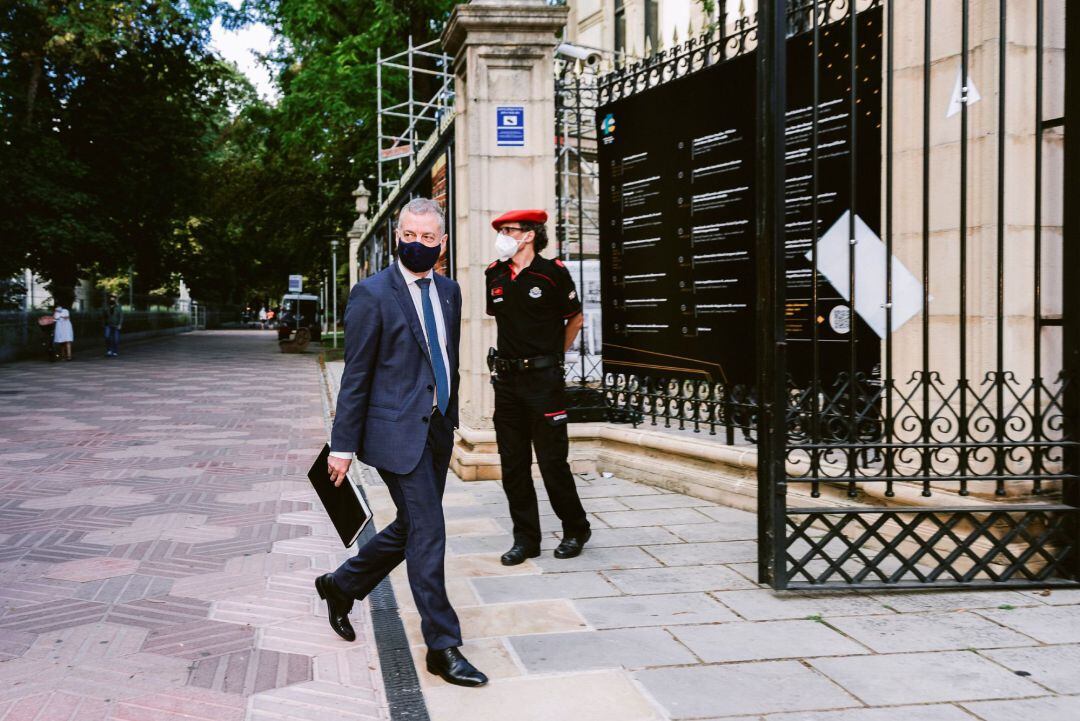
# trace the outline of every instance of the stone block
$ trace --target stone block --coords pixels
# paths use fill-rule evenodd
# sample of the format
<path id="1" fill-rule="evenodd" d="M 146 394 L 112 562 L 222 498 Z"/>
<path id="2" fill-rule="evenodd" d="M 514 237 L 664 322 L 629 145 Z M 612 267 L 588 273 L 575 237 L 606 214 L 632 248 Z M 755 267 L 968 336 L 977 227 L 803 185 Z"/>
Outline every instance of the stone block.
<path id="1" fill-rule="evenodd" d="M 726 542 L 692 543 L 652 546 L 645 547 L 646 551 L 668 566 L 676 566 L 757 562 L 757 543 L 752 541 L 730 541 Z"/>
<path id="2" fill-rule="evenodd" d="M 902 613 L 932 611 L 952 611 L 968 609 L 996 608 L 1002 605 L 1023 606 L 1035 606 L 1040 605 L 1037 600 L 1017 592 L 1001 590 L 984 592 L 974 591 L 899 591 L 892 593 L 877 593 L 873 595 L 876 600 L 888 607 Z"/>
<path id="3" fill-rule="evenodd" d="M 514 721 L 550 721 L 554 719 L 587 719 L 591 721 L 658 721 L 662 718 L 623 671 L 605 671 L 556 676 L 531 676 L 494 680 L 482 691 L 447 685 L 429 689 L 424 693 L 431 721 L 506 721 L 511 708 Z"/>
<path id="4" fill-rule="evenodd" d="M 966 612 L 852 617 L 831 619 L 830 624 L 879 653 L 892 653 L 1020 646 L 1034 645 L 1034 641 L 1028 637 L 1002 627 L 975 614 Z"/>
<path id="5" fill-rule="evenodd" d="M 659 544 L 679 543 L 681 539 L 666 529 L 658 527 L 644 527 L 642 528 L 618 528 L 612 529 L 594 528 L 587 548 L 596 548 L 626 546 L 639 546 Z M 555 548 L 559 544 L 559 539 L 555 537 L 543 539 L 541 547 L 546 550 Z"/>
<path id="6" fill-rule="evenodd" d="M 480 605 L 456 609 L 461 625 L 463 638 L 475 639 L 519 635 L 584 631 L 587 627 L 585 621 L 570 601 L 560 599 L 531 602 Z M 402 612 L 402 618 L 411 643 L 422 644 L 423 638 L 420 629 L 420 618 L 418 612 Z"/>
<path id="7" fill-rule="evenodd" d="M 625 593 L 635 595 L 662 593 L 674 593 L 753 588 L 754 584 L 735 572 L 723 566 L 692 566 L 682 567 L 647 569 L 636 569 L 606 572 L 605 576 L 616 586 Z"/>
<path id="8" fill-rule="evenodd" d="M 611 512 L 598 514 L 601 519 L 611 527 L 632 527 L 665 526 L 686 524 L 709 523 L 712 519 L 693 508 L 675 508 L 671 509 L 663 509 Z"/>
<path id="9" fill-rule="evenodd" d="M 586 633 L 562 633 L 512 637 L 508 641 L 529 673 L 548 673 L 610 668 L 633 669 L 660 666 L 692 664 L 699 660 L 662 628 L 633 628 L 629 629 L 603 630 Z"/>
<path id="10" fill-rule="evenodd" d="M 691 507 L 712 507 L 713 503 L 698 498 L 677 493 L 661 493 L 652 495 L 633 496 L 620 499 L 622 504 L 632 510 L 644 510 Z"/>
<path id="11" fill-rule="evenodd" d="M 1074 721 L 1080 717 L 1080 697 L 1071 696 L 1069 697 L 1047 697 L 1031 699 L 1006 701 L 996 701 L 964 704 L 964 708 L 986 721 Z"/>
<path id="12" fill-rule="evenodd" d="M 503 532 L 496 535 L 482 535 L 456 536 L 448 533 L 447 538 L 447 549 L 448 555 L 459 555 L 489 553 L 502 553 L 509 549 L 513 542 L 511 537 Z"/>
<path id="13" fill-rule="evenodd" d="M 689 542 L 756 540 L 757 536 L 756 522 L 714 522 L 714 523 L 668 526 L 667 530 L 671 531 L 683 540 Z"/>
<path id="14" fill-rule="evenodd" d="M 888 705 L 966 701 L 1035 696 L 1043 693 L 1040 687 L 971 652 L 933 652 L 844 658 L 820 658 L 809 661 L 812 666 L 869 705 Z"/>
<path id="15" fill-rule="evenodd" d="M 483 603 L 498 603 L 547 599 L 584 598 L 617 595 L 618 591 L 597 572 L 575 572 L 570 573 L 498 578 L 480 578 L 472 579 L 472 584 Z"/>
<path id="16" fill-rule="evenodd" d="M 661 626 L 726 622 L 739 620 L 737 616 L 704 593 L 687 593 L 683 594 L 659 594 L 643 596 L 624 596 L 577 600 L 574 604 L 589 624 L 599 629 L 650 626 Z"/>
<path id="17" fill-rule="evenodd" d="M 1080 589 L 1047 589 L 1039 591 L 1021 591 L 1020 594 L 1042 604 L 1059 606 L 1064 605 L 1080 605 Z"/>
<path id="18" fill-rule="evenodd" d="M 755 621 L 789 619 L 804 619 L 814 615 L 829 618 L 844 616 L 886 614 L 892 613 L 879 602 L 867 595 L 840 593 L 830 594 L 822 593 L 818 594 L 795 592 L 777 592 L 770 590 L 729 591 L 713 594 L 716 598 L 745 619 Z"/>
<path id="19" fill-rule="evenodd" d="M 1023 672 L 1030 674 L 1030 679 L 1058 693 L 1065 694 L 1080 694 L 1080 645 L 1046 646 L 1023 648 L 986 650 L 982 654 L 1016 673 Z"/>
<path id="20" fill-rule="evenodd" d="M 670 632 L 707 663 L 713 663 L 864 654 L 870 651 L 820 622 L 802 620 L 785 621 L 725 623 L 727 624 L 673 627 Z"/>
<path id="21" fill-rule="evenodd" d="M 669 718 L 676 720 L 710 717 L 833 709 L 858 706 L 858 701 L 824 678 L 795 661 L 762 662 L 666 669 L 654 669 L 636 672 L 636 678 L 664 709 Z"/>
<path id="22" fill-rule="evenodd" d="M 1074 607 L 1039 607 L 1017 608 L 1010 610 L 1001 609 L 989 611 L 983 610 L 977 613 L 998 623 L 1045 643 L 1055 644 L 1070 643 L 1080 643 L 1080 616 Z"/>
<path id="23" fill-rule="evenodd" d="M 833 711 L 771 715 L 767 717 L 768 721 L 971 721 L 970 716 L 957 707 L 949 705 L 911 706 Z"/>
<path id="24" fill-rule="evenodd" d="M 632 546 L 591 548 L 587 545 L 585 551 L 579 557 L 568 559 L 558 559 L 546 552 L 532 562 L 546 573 L 554 573 L 595 570 L 614 570 L 660 566 L 660 562 L 640 548 Z M 657 546 L 657 548 L 665 548 L 668 546 Z"/>

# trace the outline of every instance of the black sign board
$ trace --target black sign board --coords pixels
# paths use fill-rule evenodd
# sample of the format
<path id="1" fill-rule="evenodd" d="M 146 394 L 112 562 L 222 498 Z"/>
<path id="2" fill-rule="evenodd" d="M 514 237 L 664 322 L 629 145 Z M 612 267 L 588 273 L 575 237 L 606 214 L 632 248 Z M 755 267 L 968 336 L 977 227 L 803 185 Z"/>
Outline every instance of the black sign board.
<path id="1" fill-rule="evenodd" d="M 599 108 L 601 262 L 605 372 L 743 383 L 754 383 L 755 309 L 755 55 L 751 52 Z M 850 368 L 851 333 L 855 334 L 856 370 L 870 372 L 879 359 L 881 343 L 872 330 L 850 312 L 846 302 L 820 273 L 816 309 L 811 294 L 813 267 L 805 256 L 819 237 L 854 205 L 858 215 L 875 233 L 880 229 L 881 8 L 858 14 L 854 184 L 851 171 L 850 26 L 846 20 L 819 29 L 818 171 L 812 173 L 813 47 L 808 33 L 788 40 L 787 189 L 787 310 L 788 370 L 799 383 L 811 377 L 815 346 L 823 380 Z M 817 194 L 817 228 L 814 224 L 814 190 Z"/>

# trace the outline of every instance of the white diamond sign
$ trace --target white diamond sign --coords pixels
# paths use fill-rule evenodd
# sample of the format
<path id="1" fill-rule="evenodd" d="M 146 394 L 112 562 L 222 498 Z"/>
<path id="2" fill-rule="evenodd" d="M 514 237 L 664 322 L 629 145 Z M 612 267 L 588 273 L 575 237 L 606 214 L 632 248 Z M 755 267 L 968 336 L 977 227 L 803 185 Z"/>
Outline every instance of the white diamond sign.
<path id="1" fill-rule="evenodd" d="M 856 214 L 855 219 L 855 296 L 854 309 L 880 338 L 886 336 L 887 252 L 886 246 L 868 225 Z M 824 275 L 842 297 L 850 303 L 849 278 L 849 252 L 851 245 L 849 235 L 849 210 L 845 213 L 829 228 L 816 244 L 818 271 Z M 896 330 L 922 309 L 922 287 L 919 281 L 894 255 L 891 262 L 892 280 L 892 331 Z M 812 254 L 808 251 L 805 257 L 810 261 Z"/>
<path id="2" fill-rule="evenodd" d="M 946 115 L 948 119 L 961 112 L 962 107 L 965 103 L 970 106 L 980 100 L 981 96 L 969 75 L 967 79 L 967 83 L 966 88 L 962 82 L 962 70 L 958 69 L 956 78 Z"/>

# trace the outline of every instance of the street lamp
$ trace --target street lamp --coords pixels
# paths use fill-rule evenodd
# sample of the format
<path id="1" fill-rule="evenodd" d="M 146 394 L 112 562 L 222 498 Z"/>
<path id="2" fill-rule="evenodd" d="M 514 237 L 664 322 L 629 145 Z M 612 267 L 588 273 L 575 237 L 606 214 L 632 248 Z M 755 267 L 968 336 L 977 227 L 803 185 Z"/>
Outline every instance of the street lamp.
<path id="1" fill-rule="evenodd" d="M 333 297 L 332 305 L 333 311 L 333 348 L 337 349 L 338 345 L 337 334 L 338 321 L 337 308 L 337 275 L 336 252 L 339 241 L 336 239 L 331 240 L 332 254 L 332 277 L 331 282 Z"/>
<path id="2" fill-rule="evenodd" d="M 358 254 L 360 243 L 367 231 L 368 223 L 367 216 L 371 192 L 365 186 L 362 179 L 352 194 L 355 199 L 355 205 L 357 217 L 347 234 L 349 257 L 349 283 L 350 289 L 359 279 L 359 271 Z"/>

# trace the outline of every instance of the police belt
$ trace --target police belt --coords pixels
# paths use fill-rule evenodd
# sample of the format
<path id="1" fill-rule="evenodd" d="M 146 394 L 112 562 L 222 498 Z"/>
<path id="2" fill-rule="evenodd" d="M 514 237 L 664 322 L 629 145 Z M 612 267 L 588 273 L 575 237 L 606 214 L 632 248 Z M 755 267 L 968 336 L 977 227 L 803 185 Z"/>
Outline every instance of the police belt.
<path id="1" fill-rule="evenodd" d="M 492 359 L 492 369 L 498 374 L 507 374 L 552 368 L 563 365 L 563 358 L 557 355 L 548 355 L 529 358 L 502 358 L 497 356 Z"/>

